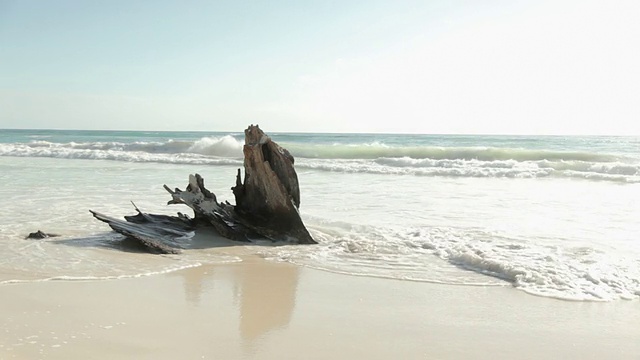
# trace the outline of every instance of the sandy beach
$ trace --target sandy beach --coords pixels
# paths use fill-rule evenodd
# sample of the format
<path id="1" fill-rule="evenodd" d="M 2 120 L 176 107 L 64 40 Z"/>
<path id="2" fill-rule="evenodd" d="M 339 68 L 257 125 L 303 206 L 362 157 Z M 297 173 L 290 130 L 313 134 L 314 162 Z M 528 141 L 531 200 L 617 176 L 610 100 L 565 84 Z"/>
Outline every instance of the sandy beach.
<path id="1" fill-rule="evenodd" d="M 454 360 L 640 360 L 640 46 L 640 1 L 194 1 L 0 1 L 0 360 L 180 360 L 184 359 L 339 360 L 435 359 Z"/>
<path id="2" fill-rule="evenodd" d="M 596 302 L 572 302 L 532 296 L 509 287 L 481 287 L 444 285 L 341 275 L 248 256 L 238 263 L 198 267 L 161 275 L 106 281 L 56 281 L 10 284 L 0 287 L 0 316 L 3 320 L 0 329 L 0 359 L 356 359 L 469 359 L 637 359 L 640 354 L 640 310 L 636 301 Z"/>

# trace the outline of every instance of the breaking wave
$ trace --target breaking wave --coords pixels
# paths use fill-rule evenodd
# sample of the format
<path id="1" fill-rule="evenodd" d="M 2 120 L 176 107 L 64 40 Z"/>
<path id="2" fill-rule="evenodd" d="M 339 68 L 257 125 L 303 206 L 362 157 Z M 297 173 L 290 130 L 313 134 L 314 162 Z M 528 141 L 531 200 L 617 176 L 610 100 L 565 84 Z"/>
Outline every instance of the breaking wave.
<path id="1" fill-rule="evenodd" d="M 130 162 L 146 162 L 180 164 L 219 165 L 235 165 L 242 164 L 242 143 L 228 135 L 220 138 L 208 137 L 193 141 L 139 142 L 130 143 L 112 142 L 56 143 L 44 141 L 33 141 L 29 143 L 0 144 L 0 156 L 35 157 L 44 157 L 70 159 L 107 160 Z"/>
<path id="2" fill-rule="evenodd" d="M 370 144 L 345 145 L 341 144 L 328 145 L 306 144 L 282 144 L 295 156 L 306 158 L 329 159 L 366 159 L 389 158 L 401 158 L 443 160 L 465 160 L 498 161 L 505 160 L 528 161 L 548 160 L 555 161 L 569 160 L 603 162 L 617 161 L 617 156 L 597 153 L 523 149 L 487 147 L 446 147 L 424 146 L 389 146 L 382 143 L 375 142 Z"/>
<path id="3" fill-rule="evenodd" d="M 339 172 L 427 176 L 521 178 L 561 177 L 629 183 L 640 183 L 640 161 L 627 157 L 601 153 L 482 147 L 389 146 L 381 143 L 351 145 L 339 144 L 328 145 L 293 143 L 282 143 L 297 158 L 296 167 L 304 169 Z M 183 164 L 212 165 L 241 165 L 243 144 L 232 135 L 217 137 L 204 137 L 195 141 L 135 142 L 131 143 L 115 142 L 80 142 L 58 143 L 38 139 L 27 143 L 0 144 L 0 156 L 41 157 Z"/>
<path id="4" fill-rule="evenodd" d="M 325 171 L 352 173 L 386 174 L 403 175 L 490 178 L 533 178 L 556 177 L 609 181 L 624 183 L 640 183 L 640 164 L 630 164 L 618 162 L 610 163 L 590 163 L 579 161 L 567 161 L 553 162 L 544 160 L 520 162 L 515 160 L 495 161 L 463 160 L 443 160 L 400 158 L 382 158 L 373 160 L 334 160 L 304 159 L 296 161 L 296 167 Z"/>
<path id="5" fill-rule="evenodd" d="M 221 157 L 242 158 L 242 148 L 243 144 L 228 134 L 222 137 L 205 137 L 196 141 L 176 140 L 171 140 L 164 142 L 135 142 L 131 143 L 113 142 L 80 142 L 58 143 L 43 141 L 34 141 L 24 144 L 2 144 L 0 155 L 37 156 L 45 156 L 49 153 L 62 157 L 73 152 L 105 151 L 118 152 L 140 152 L 152 154 L 191 154 Z M 15 148 L 12 152 L 11 147 Z"/>

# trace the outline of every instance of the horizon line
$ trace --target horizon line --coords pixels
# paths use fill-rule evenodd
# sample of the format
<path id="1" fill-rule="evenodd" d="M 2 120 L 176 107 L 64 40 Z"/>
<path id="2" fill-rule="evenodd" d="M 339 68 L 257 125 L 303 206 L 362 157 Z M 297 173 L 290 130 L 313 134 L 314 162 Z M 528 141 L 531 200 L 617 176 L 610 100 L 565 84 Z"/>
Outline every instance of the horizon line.
<path id="1" fill-rule="evenodd" d="M 266 133 L 297 134 L 309 134 L 332 135 L 337 135 L 341 134 L 348 135 L 403 135 L 446 136 L 547 136 L 552 137 L 575 136 L 596 137 L 594 136 L 613 137 L 639 137 L 640 134 L 601 134 L 579 133 L 566 134 L 554 133 L 541 133 L 537 134 L 529 133 L 422 133 L 394 132 L 332 132 L 322 131 L 318 132 L 310 131 L 286 131 L 270 130 Z M 199 133 L 242 133 L 245 129 L 237 131 L 227 130 L 143 130 L 139 129 L 135 130 L 131 129 L 83 129 L 55 128 L 0 128 L 0 131 L 8 130 L 19 131 L 76 131 L 117 132 L 153 132 L 166 133 L 170 132 Z"/>

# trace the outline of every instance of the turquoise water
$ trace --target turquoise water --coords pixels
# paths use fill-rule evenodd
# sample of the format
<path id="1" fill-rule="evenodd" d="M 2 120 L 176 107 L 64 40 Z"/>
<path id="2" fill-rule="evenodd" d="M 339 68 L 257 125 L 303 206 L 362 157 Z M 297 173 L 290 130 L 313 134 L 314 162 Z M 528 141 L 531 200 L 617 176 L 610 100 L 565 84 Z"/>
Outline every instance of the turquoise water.
<path id="1" fill-rule="evenodd" d="M 574 300 L 637 300 L 640 296 L 640 226 L 636 216 L 640 211 L 640 137 L 595 137 L 268 133 L 295 156 L 302 194 L 301 215 L 314 237 L 321 243 L 317 246 L 240 246 L 245 251 L 268 258 L 346 274 L 475 286 L 509 286 L 535 295 Z M 173 214 L 186 209 L 165 205 L 168 198 L 161 185 L 185 187 L 189 173 L 199 172 L 220 199 L 234 202 L 230 189 L 237 169 L 242 167 L 243 133 L 14 130 L 0 130 L 0 193 L 4 204 L 0 211 L 0 283 L 54 279 L 113 278 L 148 275 L 206 263 L 241 261 L 233 252 L 197 243 L 180 256 L 158 256 L 120 251 L 121 238 L 89 215 L 88 208 L 116 216 L 132 214 L 131 200 L 146 211 Z M 63 236 L 38 242 L 24 240 L 25 235 L 38 229 Z"/>
<path id="2" fill-rule="evenodd" d="M 299 158 L 298 167 L 336 172 L 475 177 L 565 177 L 633 183 L 640 182 L 640 138 L 634 137 L 487 136 L 449 135 L 318 134 L 275 134 L 271 136 Z M 163 132 L 3 130 L 0 136 L 0 156 L 41 157 L 168 163 L 221 165 L 237 164 L 242 155 L 242 133 Z"/>
<path id="3" fill-rule="evenodd" d="M 420 146 L 461 147 L 492 147 L 518 149 L 588 152 L 615 154 L 626 154 L 637 159 L 640 149 L 640 137 L 608 136 L 532 136 L 484 135 L 429 135 L 395 134 L 340 134 L 290 133 L 270 133 L 271 137 L 278 142 L 326 145 L 384 144 L 388 146 L 404 146 L 409 147 Z M 157 142 L 162 143 L 172 140 L 196 141 L 206 137 L 219 137 L 230 135 L 241 141 L 244 133 L 192 132 L 110 131 L 76 130 L 27 130 L 5 129 L 0 131 L 0 143 L 26 143 L 40 139 L 55 143 L 126 142 Z"/>

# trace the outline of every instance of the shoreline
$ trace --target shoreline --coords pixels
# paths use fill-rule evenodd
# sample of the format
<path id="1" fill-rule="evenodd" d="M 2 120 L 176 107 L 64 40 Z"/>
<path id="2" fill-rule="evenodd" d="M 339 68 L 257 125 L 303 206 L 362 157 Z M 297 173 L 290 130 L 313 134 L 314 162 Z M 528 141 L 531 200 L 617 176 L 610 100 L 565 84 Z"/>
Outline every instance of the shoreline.
<path id="1" fill-rule="evenodd" d="M 425 358 L 448 359 L 564 359 L 571 358 L 594 359 L 636 359 L 640 352 L 640 310 L 635 301 L 593 302 L 573 302 L 534 296 L 509 287 L 484 287 L 437 284 L 345 275 L 283 263 L 270 262 L 255 256 L 242 255 L 243 262 L 201 266 L 147 277 L 94 281 L 55 281 L 0 285 L 0 318 L 4 319 L 0 332 L 0 359 L 66 359 L 70 358 L 117 359 L 295 359 L 354 359 Z"/>

